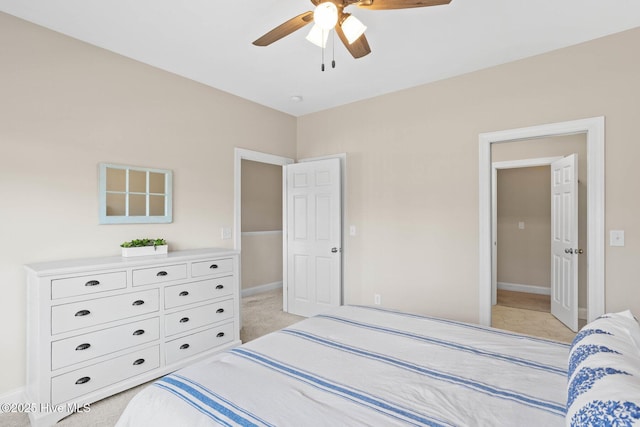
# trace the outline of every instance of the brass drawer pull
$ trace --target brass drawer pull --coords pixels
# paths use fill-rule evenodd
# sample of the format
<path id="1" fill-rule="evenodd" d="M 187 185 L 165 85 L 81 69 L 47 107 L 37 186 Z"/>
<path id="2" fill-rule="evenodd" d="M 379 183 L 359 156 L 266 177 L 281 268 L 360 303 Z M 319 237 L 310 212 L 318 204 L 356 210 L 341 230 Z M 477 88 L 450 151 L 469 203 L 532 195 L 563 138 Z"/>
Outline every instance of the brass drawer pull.
<path id="1" fill-rule="evenodd" d="M 140 365 L 144 363 L 145 361 L 145 359 L 141 358 L 136 360 L 133 363 L 133 365 Z"/>
<path id="2" fill-rule="evenodd" d="M 220 338 L 224 336 L 226 334 L 223 332 L 219 332 L 217 335 L 218 338 Z"/>
<path id="3" fill-rule="evenodd" d="M 92 280 L 87 282 L 86 281 L 85 286 L 89 287 L 94 286 L 100 285 L 99 284 L 101 283 L 97 280 Z"/>
<path id="4" fill-rule="evenodd" d="M 221 284 L 220 284 L 216 286 L 216 289 L 220 290 L 224 288 L 225 287 Z"/>
<path id="5" fill-rule="evenodd" d="M 216 313 L 223 313 L 224 311 L 224 309 L 222 308 L 220 308 L 216 310 Z"/>
<path id="6" fill-rule="evenodd" d="M 137 300 L 132 303 L 133 306 L 139 306 L 144 304 L 144 301 L 142 300 Z"/>
<path id="7" fill-rule="evenodd" d="M 80 317 L 89 315 L 90 313 L 90 311 L 88 310 L 81 310 L 76 313 L 75 314 L 76 317 Z"/>
<path id="8" fill-rule="evenodd" d="M 166 276 L 169 274 L 165 271 L 159 271 L 157 274 L 157 276 Z"/>
<path id="9" fill-rule="evenodd" d="M 188 317 L 184 317 L 180 319 L 179 322 L 181 323 L 185 323 L 189 321 L 189 318 Z"/>
<path id="10" fill-rule="evenodd" d="M 74 383 L 78 385 L 84 384 L 90 381 L 90 377 L 86 377 L 86 376 L 79 379 Z"/>
<path id="11" fill-rule="evenodd" d="M 183 291 L 179 293 L 179 296 L 188 296 L 189 294 L 189 292 L 187 291 Z"/>
<path id="12" fill-rule="evenodd" d="M 135 336 L 143 335 L 145 332 L 144 330 L 140 329 L 133 332 L 134 337 Z"/>
<path id="13" fill-rule="evenodd" d="M 84 343 L 79 345 L 75 348 L 76 351 L 80 351 L 88 349 L 91 345 L 88 343 Z"/>
<path id="14" fill-rule="evenodd" d="M 182 344 L 179 348 L 179 349 L 184 350 L 184 349 L 188 349 L 190 346 L 189 344 L 185 343 L 186 344 Z"/>

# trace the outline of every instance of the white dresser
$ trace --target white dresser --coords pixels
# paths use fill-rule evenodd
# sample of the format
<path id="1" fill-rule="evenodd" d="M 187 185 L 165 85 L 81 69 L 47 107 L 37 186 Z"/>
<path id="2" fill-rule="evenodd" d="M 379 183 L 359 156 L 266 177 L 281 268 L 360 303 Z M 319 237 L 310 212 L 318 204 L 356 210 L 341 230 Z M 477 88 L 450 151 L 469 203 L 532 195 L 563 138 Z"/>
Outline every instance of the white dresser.
<path id="1" fill-rule="evenodd" d="M 83 410 L 85 405 L 165 374 L 218 352 L 240 344 L 239 333 L 239 259 L 237 251 L 222 249 L 200 249 L 170 252 L 166 255 L 127 258 L 111 257 L 50 262 L 27 265 L 27 370 L 26 403 L 34 405 L 29 415 L 33 426 L 49 426 L 75 410 Z"/>

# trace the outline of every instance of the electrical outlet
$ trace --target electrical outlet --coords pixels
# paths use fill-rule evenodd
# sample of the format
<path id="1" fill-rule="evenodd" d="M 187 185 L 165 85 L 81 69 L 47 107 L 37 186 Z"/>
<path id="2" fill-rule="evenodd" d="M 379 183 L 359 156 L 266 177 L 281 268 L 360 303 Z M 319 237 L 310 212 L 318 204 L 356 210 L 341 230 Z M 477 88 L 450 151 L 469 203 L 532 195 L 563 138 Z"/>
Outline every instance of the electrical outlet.
<path id="1" fill-rule="evenodd" d="M 376 305 L 380 305 L 381 303 L 381 298 L 380 294 L 374 294 L 374 304 Z"/>

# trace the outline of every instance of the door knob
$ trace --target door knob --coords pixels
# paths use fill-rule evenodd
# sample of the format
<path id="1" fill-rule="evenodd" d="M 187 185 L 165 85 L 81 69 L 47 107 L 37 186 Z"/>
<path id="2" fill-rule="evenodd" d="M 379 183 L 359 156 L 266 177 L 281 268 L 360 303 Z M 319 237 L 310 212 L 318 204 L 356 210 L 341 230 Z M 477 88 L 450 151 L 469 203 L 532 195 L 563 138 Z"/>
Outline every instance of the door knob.
<path id="1" fill-rule="evenodd" d="M 337 247 L 333 247 L 331 250 L 332 253 L 336 253 L 340 251 L 339 250 Z"/>
<path id="2" fill-rule="evenodd" d="M 574 253 L 579 254 L 583 254 L 584 250 L 583 252 L 583 249 L 577 249 L 577 247 L 574 251 Z"/>
<path id="3" fill-rule="evenodd" d="M 573 254 L 573 250 L 572 248 L 569 248 L 564 250 L 566 252 L 564 253 Z"/>

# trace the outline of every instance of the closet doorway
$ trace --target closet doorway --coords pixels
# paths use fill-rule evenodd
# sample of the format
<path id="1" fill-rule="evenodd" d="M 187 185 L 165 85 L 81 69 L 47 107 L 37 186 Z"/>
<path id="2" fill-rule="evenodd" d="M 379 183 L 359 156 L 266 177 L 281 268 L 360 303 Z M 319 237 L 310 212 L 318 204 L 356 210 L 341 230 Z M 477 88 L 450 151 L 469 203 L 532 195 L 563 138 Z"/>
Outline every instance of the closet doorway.
<path id="1" fill-rule="evenodd" d="M 572 247 L 587 248 L 587 214 L 586 139 L 584 133 L 536 140 L 526 140 L 492 146 L 492 229 L 493 235 L 492 300 L 493 308 L 492 325 L 534 334 L 536 330 L 549 337 L 568 337 L 586 322 L 587 306 L 587 273 L 586 256 L 579 254 L 571 255 L 554 253 L 553 230 L 563 236 L 573 236 Z M 574 214 L 561 220 L 558 214 L 553 215 L 552 165 L 566 163 L 569 158 L 575 159 L 574 167 L 577 172 L 576 210 L 571 209 Z M 564 275 L 561 269 L 576 263 L 575 275 L 572 267 Z M 563 227 L 569 227 L 570 234 L 562 233 Z M 556 203 L 556 209 L 565 204 Z M 563 242 L 556 239 L 555 246 Z M 556 201 L 563 200 L 556 195 Z"/>
<path id="2" fill-rule="evenodd" d="M 545 139 L 582 134 L 586 138 L 587 196 L 587 245 L 584 249 L 587 267 L 587 320 L 592 321 L 604 312 L 604 143 L 604 117 L 592 118 L 479 134 L 479 211 L 480 226 L 479 241 L 479 324 L 492 325 L 492 272 L 494 239 L 493 241 L 492 183 L 492 147 L 499 145 L 509 146 L 514 142 L 529 140 L 537 143 Z"/>

